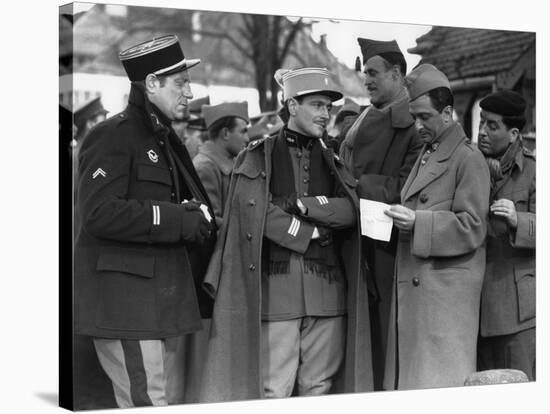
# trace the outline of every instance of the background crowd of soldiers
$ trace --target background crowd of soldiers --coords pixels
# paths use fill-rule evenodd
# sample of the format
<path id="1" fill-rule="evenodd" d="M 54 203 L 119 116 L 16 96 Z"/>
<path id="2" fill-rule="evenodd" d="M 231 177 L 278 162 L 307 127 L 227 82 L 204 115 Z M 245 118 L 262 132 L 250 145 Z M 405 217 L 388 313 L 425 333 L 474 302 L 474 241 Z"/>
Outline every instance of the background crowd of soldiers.
<path id="1" fill-rule="evenodd" d="M 432 65 L 422 64 L 409 72 L 398 43 L 358 38 L 370 105 L 363 108 L 347 98 L 339 108 L 331 104 L 345 97 L 331 84 L 330 68 L 281 69 L 274 75 L 283 92 L 282 109 L 250 120 L 247 104 L 239 101 L 210 105 L 205 99 L 192 101 L 192 70 L 199 59 L 186 59 L 175 36 L 164 36 L 120 52 L 120 59 L 132 84 L 128 109 L 109 118 L 98 97 L 75 111 L 72 147 L 75 189 L 75 408 L 123 407 L 380 390 L 413 389 L 535 379 L 535 156 L 521 144 L 526 102 L 520 94 L 504 89 L 483 98 L 477 145 L 471 142 L 453 116 L 453 95 L 447 76 Z M 394 225 L 389 242 L 360 237 L 358 198 L 386 203 Z"/>

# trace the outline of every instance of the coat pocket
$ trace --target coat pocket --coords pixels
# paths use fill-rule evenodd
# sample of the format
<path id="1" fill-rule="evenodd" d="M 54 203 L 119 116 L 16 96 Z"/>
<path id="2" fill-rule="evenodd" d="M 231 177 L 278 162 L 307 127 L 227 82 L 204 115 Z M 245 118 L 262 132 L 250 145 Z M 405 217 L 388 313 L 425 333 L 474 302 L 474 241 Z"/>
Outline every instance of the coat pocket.
<path id="1" fill-rule="evenodd" d="M 514 276 L 517 290 L 518 308 L 519 321 L 522 322 L 526 321 L 535 317 L 536 313 L 536 277 L 534 268 L 528 266 L 516 265 L 514 268 Z"/>
<path id="2" fill-rule="evenodd" d="M 101 271 L 110 271 L 127 273 L 147 278 L 153 278 L 154 274 L 155 256 L 148 256 L 139 251 L 125 251 L 123 252 L 105 252 L 99 255 L 96 270 Z"/>
<path id="3" fill-rule="evenodd" d="M 165 169 L 156 166 L 150 165 L 137 165 L 137 179 L 140 181 L 150 181 L 163 184 L 170 186 L 172 185 L 172 179 L 169 171 Z"/>
<path id="4" fill-rule="evenodd" d="M 156 300 L 156 277 L 154 279 L 155 257 L 140 251 L 134 251 L 127 249 L 118 249 L 101 253 L 96 266 L 97 271 L 99 300 L 96 312 L 96 325 L 100 328 L 123 331 L 155 331 L 158 327 Z"/>

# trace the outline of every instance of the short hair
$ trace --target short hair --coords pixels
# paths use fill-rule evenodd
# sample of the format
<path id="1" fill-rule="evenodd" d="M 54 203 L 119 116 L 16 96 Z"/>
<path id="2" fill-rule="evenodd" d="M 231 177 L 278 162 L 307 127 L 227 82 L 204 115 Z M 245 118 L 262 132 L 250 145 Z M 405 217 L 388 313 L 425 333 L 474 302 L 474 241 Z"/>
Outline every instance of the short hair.
<path id="1" fill-rule="evenodd" d="M 398 65 L 400 69 L 400 72 L 403 77 L 407 74 L 407 66 L 406 61 L 402 53 L 396 52 L 385 52 L 378 55 L 384 59 L 386 68 L 387 70 L 391 69 L 394 65 Z"/>
<path id="2" fill-rule="evenodd" d="M 166 83 L 167 77 L 168 76 L 163 75 L 155 75 L 159 80 L 161 88 L 162 86 L 163 88 Z M 144 78 L 143 80 L 136 81 L 132 81 L 131 83 L 137 85 L 139 85 L 144 88 L 146 87 L 146 83 Z"/>
<path id="3" fill-rule="evenodd" d="M 524 127 L 526 123 L 526 118 L 524 114 L 520 114 L 522 115 L 512 116 L 502 116 L 502 121 L 505 126 L 508 130 L 514 128 L 516 128 L 521 132 Z"/>
<path id="4" fill-rule="evenodd" d="M 210 139 L 216 139 L 220 133 L 223 128 L 228 128 L 226 129 L 232 130 L 236 125 L 236 116 L 228 116 L 219 119 L 212 124 L 208 129 Z"/>
<path id="5" fill-rule="evenodd" d="M 446 87 L 439 87 L 431 90 L 427 93 L 430 99 L 432 105 L 437 111 L 441 113 L 445 107 L 450 106 L 454 106 L 454 97 L 450 89 Z"/>

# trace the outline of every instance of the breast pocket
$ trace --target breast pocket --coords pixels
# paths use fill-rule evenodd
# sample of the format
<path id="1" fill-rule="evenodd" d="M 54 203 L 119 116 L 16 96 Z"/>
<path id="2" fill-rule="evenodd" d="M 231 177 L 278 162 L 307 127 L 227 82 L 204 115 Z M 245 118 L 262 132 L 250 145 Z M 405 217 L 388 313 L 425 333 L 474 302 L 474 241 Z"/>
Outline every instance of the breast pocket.
<path id="1" fill-rule="evenodd" d="M 138 165 L 136 178 L 137 180 L 133 196 L 139 198 L 154 199 L 163 201 L 171 198 L 172 189 L 173 183 L 170 171 L 164 168 L 151 165 Z"/>

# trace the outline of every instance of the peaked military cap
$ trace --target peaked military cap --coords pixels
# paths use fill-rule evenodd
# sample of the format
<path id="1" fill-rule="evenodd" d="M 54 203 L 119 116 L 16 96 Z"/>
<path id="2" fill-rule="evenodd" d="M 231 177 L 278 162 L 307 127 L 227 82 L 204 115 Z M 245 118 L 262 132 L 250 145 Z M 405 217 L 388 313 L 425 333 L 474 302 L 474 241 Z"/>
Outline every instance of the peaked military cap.
<path id="1" fill-rule="evenodd" d="M 434 66 L 430 64 L 421 64 L 411 71 L 405 78 L 405 82 L 409 95 L 409 101 L 413 101 L 419 97 L 427 93 L 431 90 L 441 87 L 445 87 L 451 90 L 448 78 Z"/>
<path id="2" fill-rule="evenodd" d="M 402 53 L 396 41 L 395 40 L 387 41 L 383 41 L 361 38 L 357 38 L 363 57 L 363 64 L 367 62 L 371 57 L 378 55 L 382 53 L 394 52 L 402 54 Z"/>
<path id="3" fill-rule="evenodd" d="M 344 95 L 336 89 L 331 79 L 330 74 L 326 68 L 314 68 L 309 67 L 294 70 L 280 69 L 276 71 L 274 77 L 277 82 L 283 89 L 283 100 L 297 97 L 314 94 L 324 95 L 328 97 L 333 101 L 341 99 Z"/>
<path id="4" fill-rule="evenodd" d="M 485 110 L 504 116 L 519 116 L 523 115 L 526 108 L 526 101 L 519 93 L 509 90 L 501 90 L 487 96 L 480 101 L 480 107 Z"/>
<path id="5" fill-rule="evenodd" d="M 91 119 L 96 116 L 102 114 L 107 114 L 108 112 L 103 106 L 101 102 L 101 98 L 97 97 L 84 104 L 80 108 L 75 111 L 74 116 L 74 124 L 79 130 L 85 125 L 86 121 Z"/>
<path id="6" fill-rule="evenodd" d="M 200 63 L 200 59 L 186 59 L 181 48 L 178 38 L 174 35 L 168 35 L 152 39 L 131 47 L 119 53 L 119 58 L 128 76 L 131 81 L 140 81 L 145 79 L 148 74 L 163 75 L 167 75 L 179 72 L 190 68 Z"/>
<path id="7" fill-rule="evenodd" d="M 210 105 L 202 105 L 202 111 L 205 121 L 206 128 L 210 128 L 215 122 L 223 118 L 228 117 L 237 117 L 242 119 L 249 124 L 248 109 L 248 102 L 242 102 L 238 103 L 236 102 L 231 102 L 212 106 Z"/>

